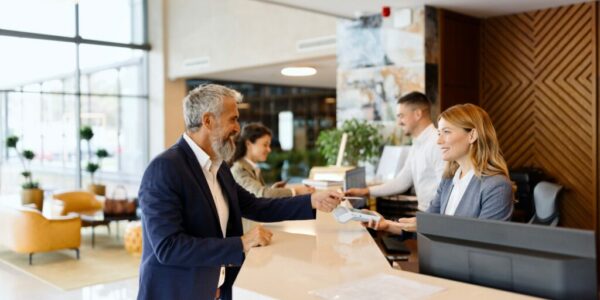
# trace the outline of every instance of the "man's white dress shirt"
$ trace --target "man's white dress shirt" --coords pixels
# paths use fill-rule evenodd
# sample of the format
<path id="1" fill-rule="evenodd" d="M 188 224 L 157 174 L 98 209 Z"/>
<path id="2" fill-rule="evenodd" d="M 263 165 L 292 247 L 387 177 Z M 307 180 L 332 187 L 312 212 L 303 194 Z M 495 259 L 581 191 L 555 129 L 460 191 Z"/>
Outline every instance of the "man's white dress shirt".
<path id="1" fill-rule="evenodd" d="M 445 164 L 441 157 L 441 151 L 437 145 L 438 133 L 436 128 L 431 124 L 417 136 L 413 138 L 413 144 L 410 149 L 404 166 L 395 178 L 390 181 L 380 185 L 374 186 L 369 188 L 370 195 L 375 197 L 392 195 L 402 193 L 406 191 L 414 185 L 416 194 L 418 201 L 418 209 L 423 212 L 429 207 L 430 203 L 435 197 L 438 185 L 440 184 Z"/>
<path id="2" fill-rule="evenodd" d="M 226 237 L 226 232 L 229 215 L 229 211 L 228 204 L 223 193 L 220 185 L 217 179 L 217 173 L 222 161 L 212 161 L 207 153 L 200 148 L 185 132 L 182 136 L 192 150 L 197 159 L 206 179 L 213 198 L 218 215 L 223 237 Z M 219 288 L 224 282 L 225 278 L 225 267 L 221 267 L 218 285 Z"/>

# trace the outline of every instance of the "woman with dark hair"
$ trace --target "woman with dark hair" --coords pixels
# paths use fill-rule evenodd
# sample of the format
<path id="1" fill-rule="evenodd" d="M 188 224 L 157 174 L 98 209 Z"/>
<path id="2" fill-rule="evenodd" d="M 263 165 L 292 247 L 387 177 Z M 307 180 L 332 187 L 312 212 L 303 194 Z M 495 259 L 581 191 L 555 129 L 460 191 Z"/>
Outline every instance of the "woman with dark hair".
<path id="1" fill-rule="evenodd" d="M 237 140 L 235 153 L 232 159 L 232 163 L 231 171 L 237 183 L 244 188 L 258 197 L 272 198 L 294 196 L 294 195 L 307 194 L 314 192 L 313 188 L 305 186 L 299 186 L 291 188 L 285 188 L 285 182 L 280 182 L 276 183 L 270 187 L 266 187 L 257 163 L 266 161 L 268 155 L 271 151 L 270 147 L 272 135 L 270 129 L 258 123 L 251 123 L 243 127 L 240 135 Z"/>
<path id="2" fill-rule="evenodd" d="M 438 119 L 438 129 L 439 135 L 437 143 L 442 153 L 442 159 L 447 163 L 435 197 L 431 202 L 427 212 L 455 216 L 508 221 L 511 217 L 513 209 L 513 188 L 509 177 L 507 165 L 502 155 L 497 136 L 490 117 L 481 107 L 471 104 L 460 104 L 451 107 L 441 113 Z M 381 218 L 378 223 L 372 222 L 363 225 L 376 229 L 399 234 L 403 231 L 416 231 L 416 218 L 400 218 L 397 222 Z"/>

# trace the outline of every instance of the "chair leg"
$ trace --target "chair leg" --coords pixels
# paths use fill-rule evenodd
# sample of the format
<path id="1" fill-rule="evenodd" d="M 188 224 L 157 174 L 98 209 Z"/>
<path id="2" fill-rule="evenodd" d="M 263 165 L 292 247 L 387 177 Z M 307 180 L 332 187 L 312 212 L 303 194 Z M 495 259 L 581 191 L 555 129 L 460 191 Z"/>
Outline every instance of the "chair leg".
<path id="1" fill-rule="evenodd" d="M 34 253 L 29 253 L 29 265 L 32 265 L 32 258 Z"/>
<path id="2" fill-rule="evenodd" d="M 111 236 L 111 231 L 110 224 L 109 222 L 108 224 L 106 224 L 109 236 L 110 234 Z"/>
<path id="3" fill-rule="evenodd" d="M 76 257 L 78 261 L 80 258 L 80 252 L 79 248 L 74 248 L 76 249 L 72 249 L 76 251 Z"/>

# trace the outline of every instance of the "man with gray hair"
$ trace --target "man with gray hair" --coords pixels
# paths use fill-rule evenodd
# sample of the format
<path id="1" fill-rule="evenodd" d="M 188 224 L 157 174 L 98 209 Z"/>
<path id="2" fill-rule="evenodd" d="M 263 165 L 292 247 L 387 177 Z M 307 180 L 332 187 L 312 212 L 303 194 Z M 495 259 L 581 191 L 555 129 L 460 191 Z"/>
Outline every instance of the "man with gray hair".
<path id="1" fill-rule="evenodd" d="M 240 132 L 237 104 L 243 98 L 239 92 L 220 85 L 209 84 L 193 89 L 184 100 L 183 107 L 186 130 L 176 144 L 155 158 L 146 169 L 139 192 L 143 229 L 143 248 L 138 299 L 231 299 L 231 287 L 247 252 L 252 248 L 269 244 L 272 233 L 260 225 L 243 234 L 241 217 L 261 222 L 273 222 L 287 220 L 315 219 L 316 209 L 330 213 L 340 202 L 342 195 L 336 192 L 323 192 L 287 198 L 271 199 L 257 198 L 236 183 L 226 163 L 235 151 L 234 137 Z"/>

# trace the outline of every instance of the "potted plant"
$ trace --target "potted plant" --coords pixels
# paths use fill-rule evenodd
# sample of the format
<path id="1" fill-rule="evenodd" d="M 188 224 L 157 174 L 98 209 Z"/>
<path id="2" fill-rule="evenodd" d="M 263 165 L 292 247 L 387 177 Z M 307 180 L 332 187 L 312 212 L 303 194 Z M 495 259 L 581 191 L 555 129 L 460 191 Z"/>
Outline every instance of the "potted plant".
<path id="1" fill-rule="evenodd" d="M 92 128 L 89 126 L 83 126 L 80 130 L 80 136 L 81 140 L 85 140 L 87 143 L 88 161 L 86 165 L 85 169 L 89 174 L 90 172 L 91 182 L 88 186 L 88 190 L 96 195 L 105 196 L 106 190 L 106 186 L 95 182 L 95 173 L 101 168 L 101 164 L 103 159 L 109 157 L 109 153 L 104 149 L 98 149 L 94 152 L 92 152 L 91 147 L 91 140 L 94 135 Z M 91 154 L 95 154 L 96 160 L 94 162 L 93 158 L 94 156 Z"/>
<path id="2" fill-rule="evenodd" d="M 33 151 L 24 149 L 20 151 L 17 146 L 19 139 L 17 136 L 10 136 L 6 138 L 6 147 L 9 149 L 14 149 L 23 167 L 23 172 L 20 174 L 25 178 L 25 182 L 22 185 L 21 199 L 23 205 L 34 203 L 36 206 L 41 212 L 43 208 L 43 190 L 39 188 L 39 183 L 33 180 L 30 166 L 35 154 Z"/>
<path id="3" fill-rule="evenodd" d="M 379 126 L 367 123 L 366 121 L 359 121 L 355 119 L 351 119 L 343 122 L 341 127 L 320 132 L 317 141 L 317 145 L 321 154 L 329 165 L 335 164 L 341 140 L 343 133 L 347 133 L 348 137 L 344 155 L 344 163 L 348 165 L 356 166 L 361 162 L 367 162 L 374 163 L 380 155 L 380 150 L 385 141 L 379 130 Z"/>

